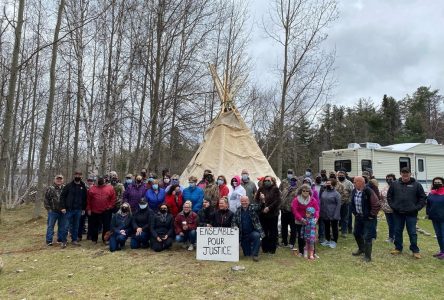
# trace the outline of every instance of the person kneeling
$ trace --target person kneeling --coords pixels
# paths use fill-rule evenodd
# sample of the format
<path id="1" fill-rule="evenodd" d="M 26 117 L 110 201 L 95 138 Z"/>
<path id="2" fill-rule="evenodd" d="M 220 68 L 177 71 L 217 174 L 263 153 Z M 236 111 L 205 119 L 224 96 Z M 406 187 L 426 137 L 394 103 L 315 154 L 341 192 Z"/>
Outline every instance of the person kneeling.
<path id="1" fill-rule="evenodd" d="M 174 223 L 172 215 L 168 211 L 168 207 L 164 202 L 159 206 L 159 210 L 151 219 L 150 229 L 151 231 L 151 237 L 150 244 L 151 242 L 151 247 L 155 252 L 159 252 L 168 249 L 172 246 L 172 237 L 174 233 L 173 223 Z"/>
<path id="2" fill-rule="evenodd" d="M 130 207 L 128 203 L 124 203 L 116 214 L 113 214 L 111 224 L 111 231 L 113 232 L 110 238 L 109 246 L 112 253 L 117 250 L 121 250 L 125 245 L 125 243 L 131 231 L 132 225 L 132 218 L 131 211 Z"/>
<path id="3" fill-rule="evenodd" d="M 265 235 L 262 228 L 259 220 L 258 211 L 260 210 L 260 206 L 256 204 L 250 204 L 248 196 L 242 196 L 240 199 L 241 206 L 237 208 L 236 212 L 234 215 L 232 223 L 232 227 L 236 227 L 239 228 L 239 237 L 244 255 L 248 257 L 253 255 L 253 260 L 257 262 L 259 260 L 258 256 L 261 240 Z"/>
<path id="4" fill-rule="evenodd" d="M 133 215 L 132 222 L 132 226 L 134 233 L 131 239 L 131 249 L 148 248 L 149 244 L 149 228 L 153 212 L 148 206 L 148 203 L 144 197 L 139 200 L 139 210 Z"/>
<path id="5" fill-rule="evenodd" d="M 175 222 L 176 242 L 183 243 L 186 245 L 186 243 L 189 243 L 188 250 L 191 251 L 194 249 L 194 245 L 196 242 L 196 230 L 198 221 L 198 217 L 196 213 L 192 211 L 192 205 L 191 201 L 186 201 L 183 207 L 183 211 L 179 213 L 176 217 Z"/>

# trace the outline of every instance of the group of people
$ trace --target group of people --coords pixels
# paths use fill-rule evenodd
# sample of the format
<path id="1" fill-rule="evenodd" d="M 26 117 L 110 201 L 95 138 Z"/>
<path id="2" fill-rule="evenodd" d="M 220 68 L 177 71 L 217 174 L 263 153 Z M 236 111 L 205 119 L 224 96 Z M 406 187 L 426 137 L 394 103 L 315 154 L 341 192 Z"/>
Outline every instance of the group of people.
<path id="1" fill-rule="evenodd" d="M 129 238 L 131 249 L 151 247 L 156 252 L 170 248 L 175 240 L 191 252 L 196 245 L 196 227 L 239 227 L 240 245 L 245 255 L 258 262 L 260 247 L 263 253 L 274 254 L 279 244 L 278 216 L 281 220 L 281 245 L 289 247 L 297 254 L 312 260 L 316 258 L 316 242 L 325 247 L 336 248 L 340 231 L 343 238 L 353 232 L 358 248 L 352 255 L 363 256 L 364 261 L 371 261 L 372 244 L 376 237 L 377 217 L 380 209 L 384 210 L 389 230 L 388 242 L 394 242 L 393 256 L 403 251 L 402 233 L 405 226 L 410 238 L 410 248 L 415 258 L 420 258 L 416 232 L 417 213 L 427 204 L 427 214 L 433 223 L 440 249 L 436 257 L 444 260 L 444 179 L 440 177 L 434 178 L 431 192 L 426 196 L 422 186 L 412 178 L 409 168 L 403 168 L 399 180 L 393 173 L 386 176 L 387 186 L 379 191 L 377 182 L 367 170 L 361 176 L 349 177 L 344 170 L 328 173 L 324 170 L 314 177 L 308 168 L 303 176 L 296 176 L 292 169 L 287 170 L 287 177 L 278 185 L 274 176 L 257 177 L 257 184 L 251 179 L 248 170 L 242 170 L 240 176 L 233 176 L 229 182 L 224 175 L 215 176 L 210 170 L 206 170 L 200 180 L 194 176 L 189 177 L 187 187 L 181 185 L 177 174 L 170 175 L 169 170 L 164 170 L 160 178 L 144 169 L 137 175 L 128 174 L 122 184 L 114 171 L 107 176 L 89 177 L 84 184 L 81 171 L 75 171 L 73 180 L 65 186 L 62 174 L 55 176 L 54 183 L 46 189 L 45 206 L 48 212 L 46 242 L 48 246 L 53 246 L 54 226 L 58 224 L 57 241 L 62 248 L 66 247 L 69 233 L 72 245 L 79 246 L 83 234 L 87 232 L 87 239 L 97 244 L 100 231 L 102 241 L 109 244 L 110 251 L 122 250 Z M 352 214 L 355 221 L 352 225 Z"/>

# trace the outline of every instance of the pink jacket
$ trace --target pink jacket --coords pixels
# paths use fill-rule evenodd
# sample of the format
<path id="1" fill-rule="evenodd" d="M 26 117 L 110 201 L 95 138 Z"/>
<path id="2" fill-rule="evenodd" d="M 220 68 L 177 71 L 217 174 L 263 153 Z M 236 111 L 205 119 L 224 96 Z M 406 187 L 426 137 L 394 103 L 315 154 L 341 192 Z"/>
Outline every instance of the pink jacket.
<path id="1" fill-rule="evenodd" d="M 310 200 L 307 205 L 303 205 L 299 202 L 297 198 L 299 196 L 297 196 L 293 199 L 292 204 L 292 211 L 296 221 L 301 222 L 303 218 L 305 218 L 306 213 L 306 209 L 309 207 L 313 207 L 315 210 L 315 218 L 319 220 L 319 205 L 317 200 L 316 200 L 312 195 Z"/>

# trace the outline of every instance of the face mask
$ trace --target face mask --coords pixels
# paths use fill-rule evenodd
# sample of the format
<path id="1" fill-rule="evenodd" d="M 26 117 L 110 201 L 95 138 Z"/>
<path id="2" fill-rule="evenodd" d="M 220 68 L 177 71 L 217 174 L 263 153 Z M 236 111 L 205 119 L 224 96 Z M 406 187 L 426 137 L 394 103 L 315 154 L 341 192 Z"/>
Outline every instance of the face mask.
<path id="1" fill-rule="evenodd" d="M 267 187 L 271 187 L 272 183 L 269 181 L 264 181 L 264 186 Z"/>
<path id="2" fill-rule="evenodd" d="M 139 204 L 140 209 L 142 209 L 142 210 L 146 208 L 147 208 L 148 204 L 144 204 L 144 205 Z"/>
<path id="3" fill-rule="evenodd" d="M 161 210 L 160 208 L 160 212 L 163 214 L 166 214 L 167 213 L 167 209 L 163 208 Z"/>
<path id="4" fill-rule="evenodd" d="M 196 187 L 196 183 L 194 182 L 190 182 L 189 185 L 189 187 L 194 188 Z"/>
<path id="5" fill-rule="evenodd" d="M 325 186 L 328 191 L 329 189 L 329 191 L 333 189 L 331 185 L 327 185 Z"/>
<path id="6" fill-rule="evenodd" d="M 142 182 L 142 180 L 136 180 L 137 185 L 138 184 L 141 184 Z"/>
<path id="7" fill-rule="evenodd" d="M 97 183 L 99 184 L 97 185 L 101 185 L 99 186 L 104 185 L 105 181 L 104 179 L 98 179 Z"/>
<path id="8" fill-rule="evenodd" d="M 111 179 L 110 183 L 113 185 L 116 185 L 118 181 L 119 180 L 112 178 L 114 179 Z"/>
<path id="9" fill-rule="evenodd" d="M 306 177 L 310 177 L 311 176 L 311 172 L 306 171 L 305 174 Z"/>
<path id="10" fill-rule="evenodd" d="M 168 178 L 164 178 L 163 181 L 164 183 L 168 184 L 170 181 L 170 179 Z"/>
<path id="11" fill-rule="evenodd" d="M 126 179 L 126 181 L 124 181 L 128 184 L 131 184 L 132 182 L 132 180 L 130 179 Z"/>
<path id="12" fill-rule="evenodd" d="M 79 182 L 81 181 L 81 177 L 76 176 L 75 178 L 74 176 L 74 181 Z"/>
<path id="13" fill-rule="evenodd" d="M 224 180 L 220 179 L 218 179 L 217 182 L 218 185 L 223 185 L 224 184 Z"/>
<path id="14" fill-rule="evenodd" d="M 294 187 L 295 185 L 296 187 L 297 181 L 291 180 L 290 183 L 290 185 Z"/>
<path id="15" fill-rule="evenodd" d="M 436 189 L 440 189 L 443 185 L 442 183 L 434 183 L 433 185 L 433 189 L 438 190 Z"/>
<path id="16" fill-rule="evenodd" d="M 333 174 L 328 177 L 331 179 L 336 179 L 336 175 Z"/>
<path id="17" fill-rule="evenodd" d="M 244 174 L 242 175 L 242 179 L 244 182 L 248 182 L 249 180 L 249 175 L 248 174 Z"/>
<path id="18" fill-rule="evenodd" d="M 122 207 L 121 210 L 123 213 L 127 213 L 129 210 L 129 208 L 127 207 Z"/>
<path id="19" fill-rule="evenodd" d="M 142 177 L 146 177 L 146 172 L 141 172 Z"/>
<path id="20" fill-rule="evenodd" d="M 154 190 L 158 190 L 159 187 L 158 184 L 153 184 L 152 187 Z"/>
<path id="21" fill-rule="evenodd" d="M 394 179 L 386 179 L 387 184 L 390 185 L 392 184 L 393 180 Z"/>
<path id="22" fill-rule="evenodd" d="M 315 180 L 316 184 L 319 184 L 317 185 L 321 184 L 322 181 L 321 178 L 316 178 Z"/>
<path id="23" fill-rule="evenodd" d="M 287 179 L 290 180 L 293 178 L 293 174 L 287 174 Z"/>
<path id="24" fill-rule="evenodd" d="M 180 182 L 176 179 L 172 179 L 171 181 L 172 185 L 178 185 L 179 183 Z"/>
<path id="25" fill-rule="evenodd" d="M 345 177 L 341 176 L 337 178 L 339 179 L 338 180 L 341 182 L 343 182 L 345 179 Z"/>

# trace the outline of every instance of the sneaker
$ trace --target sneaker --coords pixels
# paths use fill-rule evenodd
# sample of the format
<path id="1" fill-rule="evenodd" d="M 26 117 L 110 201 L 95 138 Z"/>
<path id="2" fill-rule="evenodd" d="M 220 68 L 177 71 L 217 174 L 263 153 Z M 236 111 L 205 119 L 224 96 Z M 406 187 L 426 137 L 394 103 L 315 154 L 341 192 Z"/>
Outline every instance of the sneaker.
<path id="1" fill-rule="evenodd" d="M 318 256 L 320 255 L 315 254 L 314 253 L 314 257 L 317 259 L 321 258 Z"/>
<path id="2" fill-rule="evenodd" d="M 415 259 L 421 259 L 422 258 L 420 254 L 421 253 L 414 253 L 412 254 Z"/>
<path id="3" fill-rule="evenodd" d="M 436 258 L 439 258 L 437 259 L 444 260 L 444 253 Z"/>
<path id="4" fill-rule="evenodd" d="M 182 249 L 187 249 L 189 246 L 188 247 L 187 243 L 184 243 L 181 245 Z"/>
<path id="5" fill-rule="evenodd" d="M 343 238 L 347 238 L 347 234 L 346 233 L 342 233 L 344 234 L 341 234 L 342 239 Z"/>
<path id="6" fill-rule="evenodd" d="M 253 258 L 252 258 L 254 262 L 258 262 L 259 260 L 258 256 L 253 256 Z"/>
<path id="7" fill-rule="evenodd" d="M 401 251 L 397 249 L 393 249 L 390 253 L 393 255 L 400 255 L 401 253 Z"/>
<path id="8" fill-rule="evenodd" d="M 53 246 L 53 242 L 49 241 L 47 241 L 46 244 L 48 246 Z"/>
<path id="9" fill-rule="evenodd" d="M 443 255 L 444 255 L 444 253 L 443 252 L 440 252 L 433 254 L 433 257 L 439 257 Z"/>
<path id="10" fill-rule="evenodd" d="M 336 242 L 332 241 L 328 243 L 330 244 L 328 246 L 333 249 L 336 248 L 337 244 Z"/>
<path id="11" fill-rule="evenodd" d="M 74 246 L 81 246 L 81 244 L 77 241 L 73 241 L 70 243 Z"/>
<path id="12" fill-rule="evenodd" d="M 191 243 L 187 249 L 189 251 L 193 251 L 194 249 L 193 243 L 192 245 Z"/>
<path id="13" fill-rule="evenodd" d="M 324 240 L 324 241 L 319 244 L 326 247 L 329 246 L 330 242 L 326 240 Z"/>
<path id="14" fill-rule="evenodd" d="M 294 249 L 294 245 L 293 244 L 289 244 L 288 246 L 292 251 Z"/>
<path id="15" fill-rule="evenodd" d="M 384 241 L 388 243 L 393 243 L 394 241 L 394 239 L 392 238 L 388 238 Z"/>
<path id="16" fill-rule="evenodd" d="M 62 242 L 60 247 L 63 249 L 66 248 L 67 244 L 66 242 Z"/>

